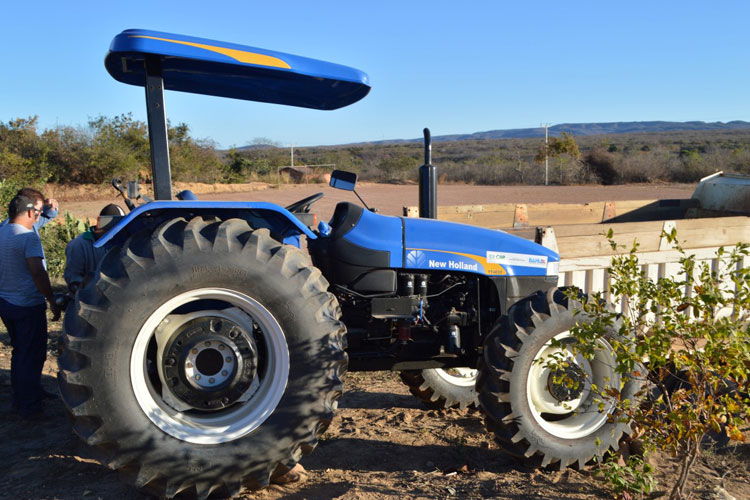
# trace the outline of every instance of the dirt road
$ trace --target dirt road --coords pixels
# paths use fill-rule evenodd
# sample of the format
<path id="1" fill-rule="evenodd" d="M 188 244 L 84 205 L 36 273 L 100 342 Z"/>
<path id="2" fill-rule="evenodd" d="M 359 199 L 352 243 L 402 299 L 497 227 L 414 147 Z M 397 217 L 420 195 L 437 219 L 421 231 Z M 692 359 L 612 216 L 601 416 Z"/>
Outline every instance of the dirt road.
<path id="1" fill-rule="evenodd" d="M 594 186 L 479 186 L 449 184 L 438 187 L 438 204 L 444 205 L 503 203 L 540 203 L 545 202 L 568 203 L 582 203 L 598 201 L 638 200 L 649 200 L 673 198 L 689 198 L 695 189 L 695 185 L 652 185 Z M 361 203 L 353 193 L 334 189 L 322 184 L 276 186 L 264 184 L 248 186 L 252 191 L 213 193 L 200 192 L 208 187 L 204 185 L 193 185 L 200 200 L 256 201 L 273 202 L 284 206 L 318 192 L 324 193 L 324 197 L 313 206 L 313 210 L 324 220 L 328 220 L 332 214 L 336 204 L 341 201 Z M 418 206 L 418 187 L 413 184 L 406 185 L 363 183 L 356 190 L 368 206 L 378 208 L 382 214 L 402 216 L 402 206 Z M 97 186 L 71 190 L 60 189 L 58 196 L 62 210 L 66 210 L 78 217 L 95 218 L 101 208 L 108 203 L 122 203 L 112 188 Z"/>

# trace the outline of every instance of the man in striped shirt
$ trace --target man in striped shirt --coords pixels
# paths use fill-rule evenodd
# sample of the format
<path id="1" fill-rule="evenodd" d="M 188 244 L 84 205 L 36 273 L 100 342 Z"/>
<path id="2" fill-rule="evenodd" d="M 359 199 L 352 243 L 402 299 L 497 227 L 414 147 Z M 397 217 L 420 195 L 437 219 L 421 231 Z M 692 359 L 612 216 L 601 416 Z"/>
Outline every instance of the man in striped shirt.
<path id="1" fill-rule="evenodd" d="M 23 419 L 37 419 L 42 417 L 42 400 L 45 394 L 41 384 L 41 375 L 46 355 L 47 334 L 46 299 L 49 303 L 54 317 L 59 318 L 60 311 L 55 302 L 46 268 L 41 242 L 34 228 L 43 210 L 43 200 L 17 194 L 10 202 L 8 223 L 0 226 L 0 317 L 8 331 L 13 349 L 11 361 L 11 378 L 13 407 Z"/>

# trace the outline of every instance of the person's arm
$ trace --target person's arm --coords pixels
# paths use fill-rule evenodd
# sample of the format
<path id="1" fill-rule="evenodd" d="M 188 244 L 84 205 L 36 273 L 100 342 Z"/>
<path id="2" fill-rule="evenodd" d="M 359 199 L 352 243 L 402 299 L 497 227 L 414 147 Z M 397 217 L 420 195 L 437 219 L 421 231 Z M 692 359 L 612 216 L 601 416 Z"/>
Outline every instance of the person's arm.
<path id="1" fill-rule="evenodd" d="M 34 224 L 35 229 L 38 231 L 58 215 L 59 205 L 56 199 L 50 198 L 44 201 L 44 205 L 42 211 L 38 220 Z"/>
<path id="2" fill-rule="evenodd" d="M 48 274 L 44 266 L 42 257 L 27 257 L 25 260 L 33 280 L 40 293 L 45 296 L 50 305 L 50 308 L 53 314 L 53 319 L 59 318 L 60 313 L 60 309 L 55 303 L 54 297 Z"/>

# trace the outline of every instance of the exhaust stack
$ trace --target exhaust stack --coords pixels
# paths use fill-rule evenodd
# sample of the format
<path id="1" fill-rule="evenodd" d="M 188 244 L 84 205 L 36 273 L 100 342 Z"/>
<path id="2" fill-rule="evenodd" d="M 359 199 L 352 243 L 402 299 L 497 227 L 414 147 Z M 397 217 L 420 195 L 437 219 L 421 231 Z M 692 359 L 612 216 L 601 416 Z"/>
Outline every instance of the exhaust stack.
<path id="1" fill-rule="evenodd" d="M 437 219 L 437 180 L 436 167 L 431 164 L 431 137 L 429 129 L 424 129 L 425 164 L 419 168 L 419 217 Z"/>

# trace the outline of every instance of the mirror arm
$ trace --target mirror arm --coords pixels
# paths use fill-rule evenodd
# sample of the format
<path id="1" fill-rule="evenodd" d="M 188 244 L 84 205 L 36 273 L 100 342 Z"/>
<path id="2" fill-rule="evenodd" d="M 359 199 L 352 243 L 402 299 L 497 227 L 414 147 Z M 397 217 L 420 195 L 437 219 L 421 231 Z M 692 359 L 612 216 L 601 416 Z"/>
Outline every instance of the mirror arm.
<path id="1" fill-rule="evenodd" d="M 356 191 L 357 190 L 352 190 L 368 211 L 371 211 L 370 207 L 369 207 Z"/>

